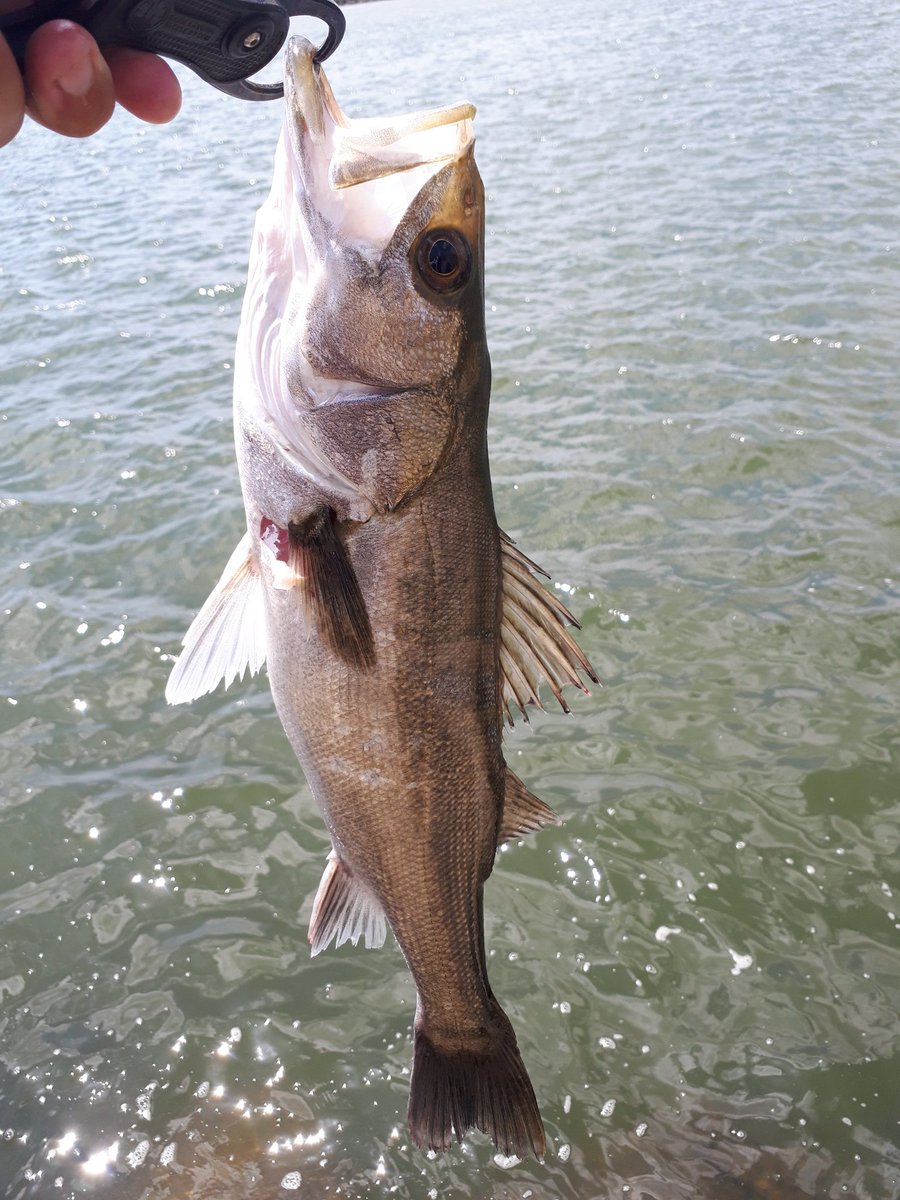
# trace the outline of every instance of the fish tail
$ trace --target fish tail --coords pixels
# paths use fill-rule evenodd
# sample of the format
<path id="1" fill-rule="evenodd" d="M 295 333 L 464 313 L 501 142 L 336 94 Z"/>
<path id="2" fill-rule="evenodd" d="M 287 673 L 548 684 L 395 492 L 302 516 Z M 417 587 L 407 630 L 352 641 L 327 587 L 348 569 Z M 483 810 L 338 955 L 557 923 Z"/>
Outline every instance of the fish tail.
<path id="1" fill-rule="evenodd" d="M 444 1152 L 449 1148 L 454 1134 L 460 1142 L 470 1128 L 477 1128 L 489 1136 L 503 1155 L 524 1158 L 530 1153 L 541 1159 L 545 1151 L 545 1135 L 533 1088 L 520 1054 L 512 1026 L 497 1001 L 490 1021 L 498 1030 L 491 1046 L 470 1050 L 463 1048 L 446 1049 L 439 1047 L 417 1020 L 408 1112 L 408 1121 L 413 1142 L 422 1149 Z"/>

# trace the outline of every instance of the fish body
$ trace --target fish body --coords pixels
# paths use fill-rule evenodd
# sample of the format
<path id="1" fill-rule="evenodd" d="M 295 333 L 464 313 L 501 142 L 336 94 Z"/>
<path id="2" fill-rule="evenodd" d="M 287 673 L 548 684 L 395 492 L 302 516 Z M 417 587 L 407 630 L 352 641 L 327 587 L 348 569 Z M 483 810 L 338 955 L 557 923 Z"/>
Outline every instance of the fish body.
<path id="1" fill-rule="evenodd" d="M 235 363 L 235 437 L 248 528 L 216 588 L 189 631 L 166 693 L 172 702 L 187 700 L 266 662 L 277 712 L 321 809 L 333 846 L 313 907 L 309 936 L 314 953 L 345 940 L 379 946 L 391 927 L 418 990 L 408 1122 L 416 1144 L 439 1151 L 477 1126 L 506 1154 L 544 1153 L 543 1125 L 511 1024 L 491 991 L 486 969 L 482 904 L 498 843 L 558 819 L 507 769 L 501 747 L 503 714 L 536 702 L 542 678 L 555 690 L 593 671 L 565 628 L 570 615 L 535 579 L 533 567 L 500 532 L 493 507 L 487 453 L 490 367 L 485 335 L 483 280 L 484 196 L 474 157 L 470 105 L 382 121 L 350 121 L 341 113 L 309 43 L 294 38 L 285 57 L 286 116 L 270 195 L 258 214 Z"/>

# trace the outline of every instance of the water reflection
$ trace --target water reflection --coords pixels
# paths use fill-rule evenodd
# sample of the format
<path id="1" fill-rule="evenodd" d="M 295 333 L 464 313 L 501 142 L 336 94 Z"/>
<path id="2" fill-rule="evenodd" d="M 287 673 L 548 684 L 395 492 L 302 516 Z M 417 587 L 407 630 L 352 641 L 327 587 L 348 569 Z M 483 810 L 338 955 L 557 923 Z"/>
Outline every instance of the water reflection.
<path id="1" fill-rule="evenodd" d="M 606 686 L 567 719 L 547 714 L 506 740 L 512 766 L 567 822 L 503 851 L 485 896 L 492 979 L 509 1007 L 549 1127 L 545 1164 L 500 1162 L 481 1138 L 437 1161 L 411 1151 L 405 1130 L 413 998 L 396 948 L 308 957 L 304 929 L 328 844 L 271 709 L 264 681 L 175 713 L 161 702 L 172 653 L 241 530 L 229 416 L 232 357 L 252 213 L 267 185 L 279 113 L 213 96 L 188 79 L 185 113 L 171 129 L 146 131 L 122 117 L 101 138 L 53 149 L 32 129 L 4 183 L 4 340 L 0 757 L 0 1192 L 14 1200 L 91 1196 L 143 1200 L 361 1196 L 698 1200 L 891 1200 L 900 1193 L 896 1114 L 898 590 L 896 540 L 896 144 L 884 132 L 896 115 L 894 44 L 883 14 L 831 2 L 775 7 L 541 5 L 442 0 L 442 78 L 420 39 L 422 0 L 355 7 L 359 31 L 333 63 L 355 112 L 421 108 L 459 92 L 479 100 L 479 156 L 488 186 L 488 303 L 495 379 L 491 433 L 498 512 L 517 541 L 564 582 Z"/>

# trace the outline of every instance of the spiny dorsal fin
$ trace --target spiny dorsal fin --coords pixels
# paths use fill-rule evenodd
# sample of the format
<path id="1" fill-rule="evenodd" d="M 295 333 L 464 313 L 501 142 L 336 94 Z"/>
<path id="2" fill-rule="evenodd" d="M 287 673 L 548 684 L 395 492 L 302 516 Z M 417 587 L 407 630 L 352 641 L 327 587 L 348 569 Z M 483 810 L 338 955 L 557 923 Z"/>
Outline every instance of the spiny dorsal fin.
<path id="1" fill-rule="evenodd" d="M 512 770 L 507 766 L 505 772 L 505 784 L 504 803 L 498 844 L 532 833 L 547 825 L 561 825 L 562 821 L 556 813 L 540 799 L 530 792 Z"/>
<path id="2" fill-rule="evenodd" d="M 369 669 L 375 662 L 374 639 L 364 599 L 346 549 L 338 533 L 334 511 L 323 506 L 301 522 L 289 524 L 288 531 L 290 540 L 289 563 L 295 575 L 302 579 L 302 594 L 309 611 L 323 637 L 334 651 L 348 663 L 359 668 Z"/>
<path id="3" fill-rule="evenodd" d="M 500 655 L 501 675 L 500 703 L 509 723 L 513 724 L 511 702 L 516 704 L 527 722 L 527 705 L 543 706 L 539 694 L 540 682 L 547 681 L 563 711 L 570 711 L 560 689 L 566 684 L 573 684 L 588 694 L 579 671 L 599 685 L 599 680 L 588 660 L 567 629 L 567 624 L 579 628 L 578 622 L 560 601 L 543 587 L 536 577 L 536 573 L 545 574 L 513 544 L 506 534 L 501 532 L 503 606 L 502 610 Z"/>
<path id="4" fill-rule="evenodd" d="M 329 854 L 326 866 L 315 897 L 308 935 L 313 957 L 325 949 L 333 939 L 337 947 L 349 939 L 355 946 L 362 936 L 366 948 L 380 948 L 386 940 L 386 920 L 378 903 L 366 889 L 353 878 L 333 849 Z"/>
<path id="5" fill-rule="evenodd" d="M 245 533 L 231 556 L 220 579 L 190 626 L 183 640 L 183 650 L 170 674 L 165 694 L 169 704 L 187 703 L 215 689 L 222 680 L 227 688 L 235 677 L 241 677 L 248 668 L 252 676 L 262 667 L 266 657 L 265 622 L 261 582 L 249 535 Z"/>

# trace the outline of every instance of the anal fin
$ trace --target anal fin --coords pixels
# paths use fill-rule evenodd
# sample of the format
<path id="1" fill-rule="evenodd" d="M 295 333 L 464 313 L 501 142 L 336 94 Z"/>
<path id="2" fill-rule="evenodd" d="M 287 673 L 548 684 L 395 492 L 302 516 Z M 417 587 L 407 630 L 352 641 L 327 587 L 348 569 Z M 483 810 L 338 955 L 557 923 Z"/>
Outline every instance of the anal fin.
<path id="1" fill-rule="evenodd" d="M 313 957 L 325 949 L 333 939 L 337 947 L 349 940 L 355 946 L 362 937 L 367 948 L 379 948 L 385 943 L 387 926 L 383 912 L 375 899 L 350 873 L 336 853 L 332 849 L 316 894 L 309 926 L 308 938 Z"/>
<path id="2" fill-rule="evenodd" d="M 539 693 L 541 683 L 547 681 L 563 711 L 570 711 L 561 690 L 565 684 L 572 684 L 587 692 L 580 674 L 599 684 L 599 680 L 590 663 L 566 627 L 579 627 L 575 618 L 561 602 L 541 585 L 536 576 L 541 570 L 515 547 L 512 541 L 501 530 L 502 586 L 502 608 L 500 648 L 501 681 L 500 702 L 509 724 L 513 723 L 512 704 L 517 705 L 527 722 L 527 705 L 543 706 Z"/>
<path id="3" fill-rule="evenodd" d="M 291 523 L 288 528 L 290 542 L 289 563 L 296 577 L 302 580 L 302 594 L 318 630 L 332 649 L 349 664 L 362 669 L 370 669 L 375 660 L 374 640 L 364 598 L 346 548 L 339 534 L 333 510 L 323 506 L 301 522 Z"/>
<path id="4" fill-rule="evenodd" d="M 532 833 L 547 825 L 561 825 L 562 821 L 550 807 L 528 790 L 511 769 L 507 766 L 505 772 L 505 785 L 504 802 L 498 844 Z"/>
<path id="5" fill-rule="evenodd" d="M 170 704 L 186 703 L 214 690 L 222 680 L 226 687 L 249 668 L 251 676 L 262 667 L 266 657 L 265 617 L 261 582 L 249 535 L 245 533 L 232 554 L 218 582 L 187 631 L 183 640 L 183 650 L 169 676 L 164 696 Z"/>

